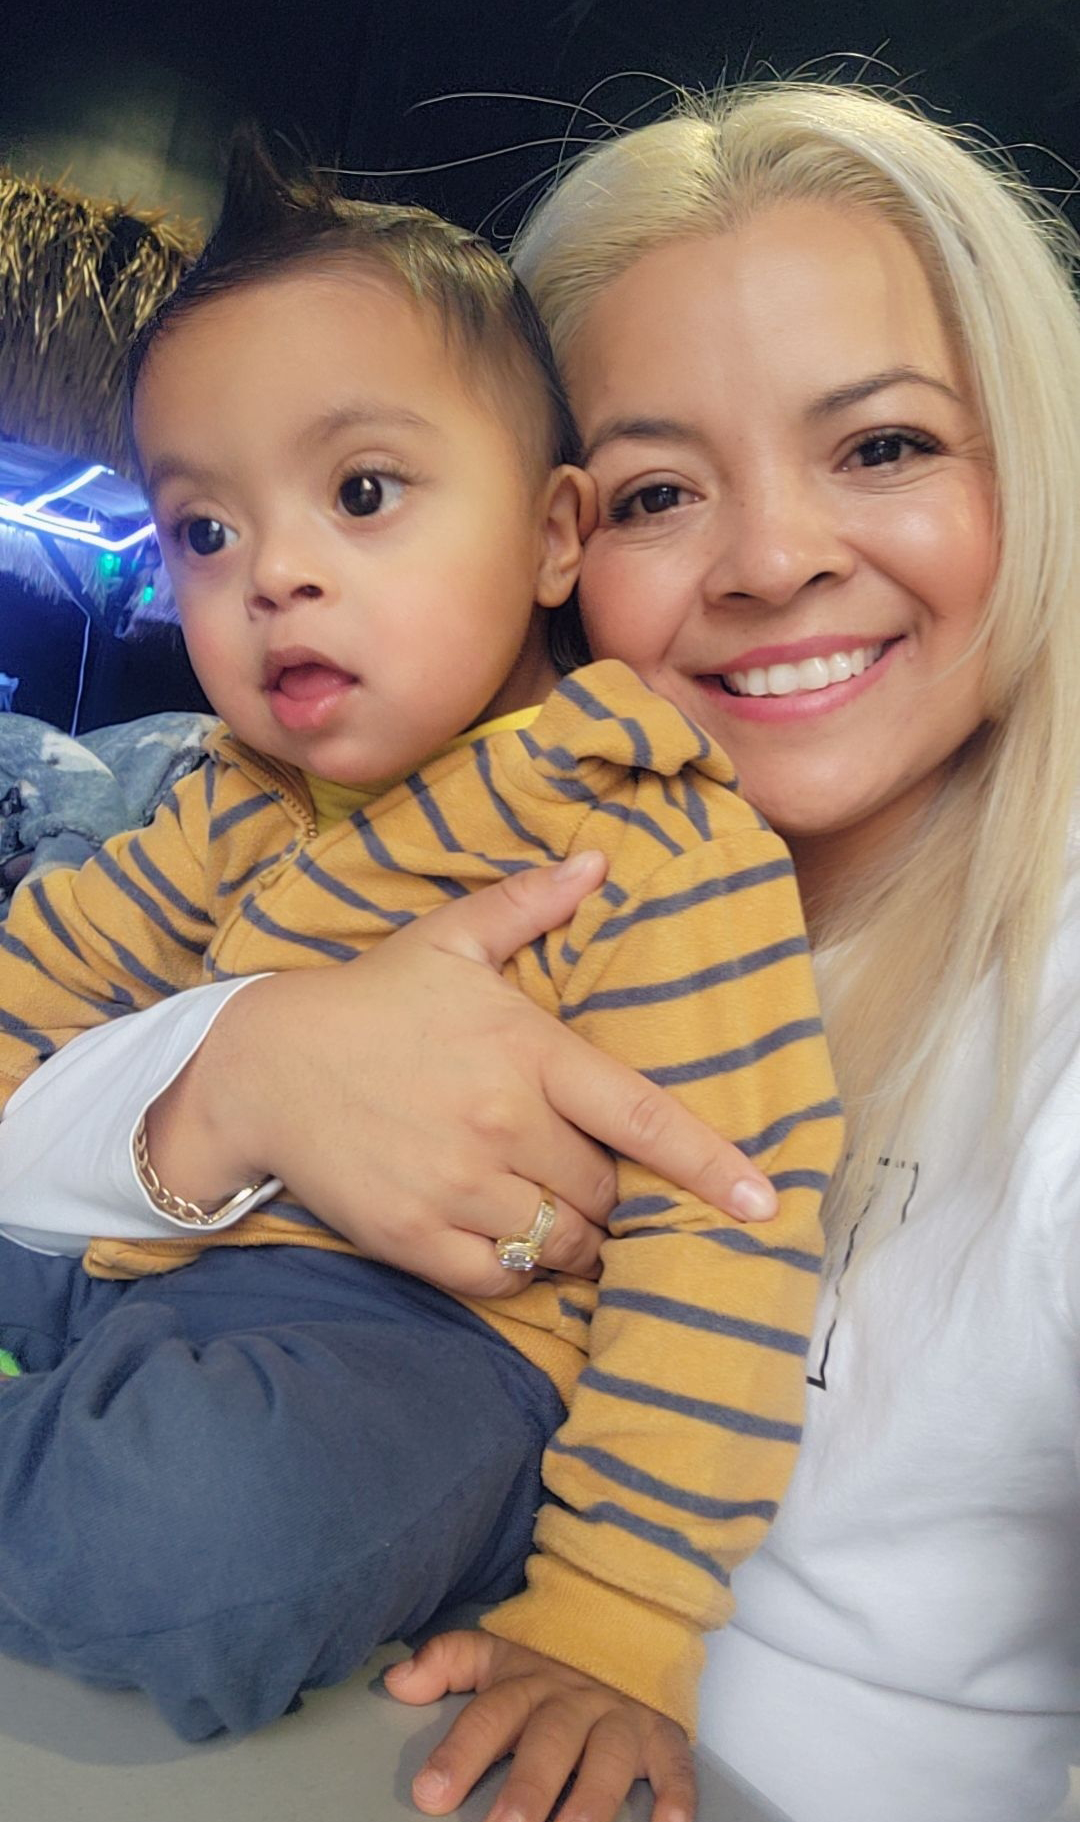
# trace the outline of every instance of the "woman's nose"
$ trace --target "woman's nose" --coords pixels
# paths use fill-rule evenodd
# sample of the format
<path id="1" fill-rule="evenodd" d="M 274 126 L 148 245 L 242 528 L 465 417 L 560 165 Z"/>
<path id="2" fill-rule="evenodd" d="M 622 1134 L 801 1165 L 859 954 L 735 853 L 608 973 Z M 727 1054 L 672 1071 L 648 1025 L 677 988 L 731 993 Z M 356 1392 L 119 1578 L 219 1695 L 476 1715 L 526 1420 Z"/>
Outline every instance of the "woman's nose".
<path id="1" fill-rule="evenodd" d="M 777 608 L 786 607 L 804 588 L 830 580 L 839 580 L 851 573 L 855 556 L 841 532 L 835 511 L 811 478 L 772 471 L 744 483 L 725 503 L 723 530 L 707 582 L 709 600 L 754 601 Z"/>

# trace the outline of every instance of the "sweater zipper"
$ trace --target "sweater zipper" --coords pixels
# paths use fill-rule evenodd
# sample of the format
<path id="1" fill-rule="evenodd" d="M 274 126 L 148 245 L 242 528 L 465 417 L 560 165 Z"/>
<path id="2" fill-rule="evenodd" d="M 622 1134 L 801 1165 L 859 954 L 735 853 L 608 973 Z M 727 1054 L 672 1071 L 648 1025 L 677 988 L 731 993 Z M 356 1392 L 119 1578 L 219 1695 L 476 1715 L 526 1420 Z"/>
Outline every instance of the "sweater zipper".
<path id="1" fill-rule="evenodd" d="M 262 757 L 229 735 L 221 741 L 219 749 L 223 748 L 231 762 L 238 765 L 258 788 L 266 790 L 290 812 L 301 826 L 307 840 L 314 839 L 318 833 L 318 827 L 311 807 L 293 786 L 287 774 L 271 768 Z"/>

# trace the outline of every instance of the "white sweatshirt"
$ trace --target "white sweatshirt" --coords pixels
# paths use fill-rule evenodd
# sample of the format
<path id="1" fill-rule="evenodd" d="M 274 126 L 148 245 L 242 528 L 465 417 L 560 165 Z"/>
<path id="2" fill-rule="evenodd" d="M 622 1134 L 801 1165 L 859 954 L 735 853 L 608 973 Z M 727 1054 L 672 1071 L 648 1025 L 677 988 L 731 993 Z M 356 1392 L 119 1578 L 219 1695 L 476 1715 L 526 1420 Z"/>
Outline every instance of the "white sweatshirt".
<path id="1" fill-rule="evenodd" d="M 701 1740 L 798 1822 L 1042 1822 L 1061 1800 L 1080 1731 L 1080 853 L 1077 849 L 1048 966 L 1034 1042 L 1011 1130 L 992 1151 L 993 989 L 983 993 L 939 1091 L 916 1157 L 889 1160 L 843 1267 L 825 1286 L 812 1352 L 805 1440 L 791 1491 L 765 1546 L 736 1574 L 737 1618 L 712 1640 L 702 1696 Z M 0 1126 L 0 1232 L 46 1251 L 71 1252 L 91 1233 L 161 1234 L 168 1226 L 143 1193 L 131 1166 L 131 1136 L 142 1111 L 179 1071 L 239 982 L 203 988 L 77 1039 L 12 1097 Z"/>
<path id="2" fill-rule="evenodd" d="M 992 990 L 979 997 L 913 1157 L 888 1161 L 845 1263 L 826 1281 L 810 1356 L 807 1424 L 793 1485 L 765 1545 L 735 1574 L 736 1617 L 726 1631 L 712 1636 L 702 1700 L 701 1739 L 798 1822 L 1040 1822 L 1062 1801 L 1080 1730 L 1080 863 L 1077 849 L 1044 982 L 1034 1044 L 1011 1129 L 994 1150 L 985 1137 L 994 1120 Z"/>

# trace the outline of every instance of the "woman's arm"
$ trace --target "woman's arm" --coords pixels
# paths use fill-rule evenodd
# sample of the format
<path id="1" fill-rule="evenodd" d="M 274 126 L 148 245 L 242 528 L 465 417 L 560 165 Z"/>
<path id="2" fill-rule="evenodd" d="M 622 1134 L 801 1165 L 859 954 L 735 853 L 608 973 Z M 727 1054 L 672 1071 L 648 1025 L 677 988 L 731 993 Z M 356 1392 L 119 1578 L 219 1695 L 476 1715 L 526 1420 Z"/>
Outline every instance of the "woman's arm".
<path id="1" fill-rule="evenodd" d="M 262 978 L 226 1000 L 200 1044 L 189 1028 L 192 1059 L 178 1074 L 155 1054 L 168 1020 L 185 1016 L 180 1001 L 154 1010 L 158 1028 L 143 1079 L 151 1155 L 161 1180 L 192 1201 L 220 1199 L 260 1173 L 278 1174 L 301 1200 L 370 1255 L 469 1295 L 507 1294 L 510 1277 L 493 1258 L 492 1238 L 530 1225 L 540 1182 L 556 1192 L 559 1217 L 544 1258 L 559 1269 L 590 1271 L 615 1188 L 607 1145 L 636 1158 L 729 1212 L 753 1217 L 741 1194 L 758 1195 L 765 1216 L 776 1206 L 770 1185 L 739 1153 L 628 1068 L 600 1055 L 504 982 L 498 969 L 515 950 L 564 920 L 603 875 L 599 856 L 520 875 L 416 922 L 352 964 Z M 92 1110 L 101 1134 L 83 1161 L 66 1145 L 55 1167 L 72 1172 L 66 1193 L 76 1200 L 116 1195 L 120 1174 L 142 1219 L 148 1206 L 130 1167 L 131 1105 L 113 1110 L 107 1046 L 126 1037 L 127 1020 L 100 1035 L 92 1058 L 81 1040 L 51 1065 L 50 1114 L 57 1131 Z M 0 1128 L 0 1228 L 10 1185 L 27 1181 L 18 1106 Z M 43 1076 L 37 1131 L 46 1112 Z"/>
<path id="2" fill-rule="evenodd" d="M 31 1074 L 6 1104 L 0 1126 L 0 1233 L 35 1250 L 79 1256 L 94 1235 L 157 1240 L 191 1230 L 158 1211 L 132 1169 L 132 1136 L 152 1097 L 184 1068 L 229 1000 L 254 983 L 242 980 L 195 987 L 142 1012 L 83 1033 Z"/>

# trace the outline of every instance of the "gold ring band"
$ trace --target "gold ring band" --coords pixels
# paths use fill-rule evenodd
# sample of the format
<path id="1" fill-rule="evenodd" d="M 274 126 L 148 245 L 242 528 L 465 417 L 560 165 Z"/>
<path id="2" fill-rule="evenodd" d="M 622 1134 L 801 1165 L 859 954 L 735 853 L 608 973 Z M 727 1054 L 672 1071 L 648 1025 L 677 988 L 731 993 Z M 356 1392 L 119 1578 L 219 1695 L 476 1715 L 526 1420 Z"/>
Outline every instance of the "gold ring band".
<path id="1" fill-rule="evenodd" d="M 540 1199 L 536 1214 L 528 1231 L 505 1236 L 494 1242 L 499 1262 L 505 1269 L 520 1272 L 531 1272 L 539 1262 L 543 1245 L 555 1224 L 556 1210 L 550 1190 L 540 1188 Z"/>

